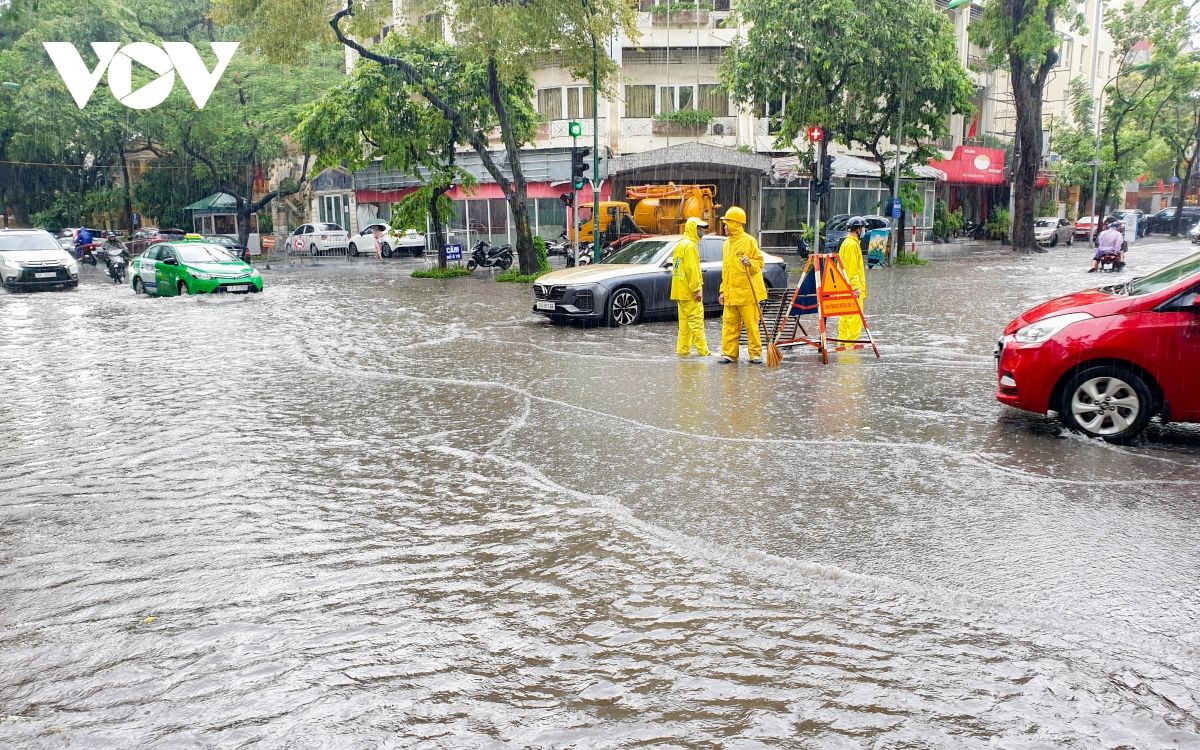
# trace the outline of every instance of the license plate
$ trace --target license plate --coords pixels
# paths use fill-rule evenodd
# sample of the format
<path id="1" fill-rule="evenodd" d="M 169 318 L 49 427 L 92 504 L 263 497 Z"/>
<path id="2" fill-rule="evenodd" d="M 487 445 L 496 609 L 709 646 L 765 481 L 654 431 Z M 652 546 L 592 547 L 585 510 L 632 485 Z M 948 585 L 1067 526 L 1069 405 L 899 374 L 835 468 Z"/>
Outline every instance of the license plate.
<path id="1" fill-rule="evenodd" d="M 556 306 L 555 302 L 551 301 L 535 301 L 535 309 L 539 310 L 554 311 Z"/>
<path id="2" fill-rule="evenodd" d="M 57 273 L 53 272 L 40 272 L 34 274 L 35 278 L 53 278 L 57 277 Z"/>
<path id="3" fill-rule="evenodd" d="M 225 287 L 226 291 L 231 292 L 244 292 L 248 290 L 248 285 L 230 285 Z"/>

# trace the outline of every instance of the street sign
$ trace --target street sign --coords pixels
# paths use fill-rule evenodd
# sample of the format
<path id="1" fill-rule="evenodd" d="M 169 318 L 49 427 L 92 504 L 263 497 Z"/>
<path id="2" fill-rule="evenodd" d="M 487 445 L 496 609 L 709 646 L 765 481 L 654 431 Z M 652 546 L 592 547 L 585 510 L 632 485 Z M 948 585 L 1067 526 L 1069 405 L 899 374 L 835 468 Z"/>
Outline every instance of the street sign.
<path id="1" fill-rule="evenodd" d="M 891 217 L 894 219 L 899 219 L 902 211 L 902 203 L 900 198 L 893 198 L 891 208 Z"/>
<path id="2" fill-rule="evenodd" d="M 461 261 L 463 254 L 463 248 L 461 244 L 446 244 L 446 257 L 447 261 Z"/>
<path id="3" fill-rule="evenodd" d="M 131 222 L 132 226 L 136 228 L 136 227 L 140 226 L 140 216 L 138 212 L 133 212 L 131 216 Z"/>

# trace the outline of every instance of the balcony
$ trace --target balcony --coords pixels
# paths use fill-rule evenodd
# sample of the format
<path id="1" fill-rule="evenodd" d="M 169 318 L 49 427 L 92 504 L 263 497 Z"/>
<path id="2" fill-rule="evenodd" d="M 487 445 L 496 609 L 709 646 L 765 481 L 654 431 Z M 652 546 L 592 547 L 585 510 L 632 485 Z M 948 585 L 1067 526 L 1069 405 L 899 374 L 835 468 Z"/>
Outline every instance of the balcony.
<path id="1" fill-rule="evenodd" d="M 649 14 L 651 26 L 662 27 L 708 27 L 710 20 L 710 11 L 702 8 L 701 10 L 682 10 L 668 14 L 661 12 L 653 12 Z"/>

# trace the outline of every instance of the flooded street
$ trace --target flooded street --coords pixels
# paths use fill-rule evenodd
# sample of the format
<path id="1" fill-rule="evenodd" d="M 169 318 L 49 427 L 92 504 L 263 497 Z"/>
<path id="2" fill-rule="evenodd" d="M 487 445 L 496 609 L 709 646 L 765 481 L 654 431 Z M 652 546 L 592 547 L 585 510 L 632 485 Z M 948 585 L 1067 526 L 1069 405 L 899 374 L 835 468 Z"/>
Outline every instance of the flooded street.
<path id="1" fill-rule="evenodd" d="M 553 327 L 531 312 L 531 289 L 477 278 L 431 281 L 407 276 L 420 261 L 341 261 L 264 271 L 266 293 L 243 298 L 147 299 L 86 269 L 78 292 L 0 295 L 0 747 L 561 748 L 1200 748 L 1200 428 L 1153 423 L 1143 444 L 1125 449 L 1067 434 L 1050 418 L 1009 410 L 996 403 L 992 349 L 1003 326 L 1024 309 L 1055 295 L 1116 280 L 1086 273 L 1090 252 L 1079 245 L 1025 258 L 996 248 L 919 267 L 871 271 L 868 316 L 883 358 L 790 352 L 779 370 L 676 358 L 674 320 L 621 329 Z M 1135 246 L 1124 280 L 1192 253 L 1186 242 Z M 709 344 L 719 341 L 720 320 L 707 319 Z"/>

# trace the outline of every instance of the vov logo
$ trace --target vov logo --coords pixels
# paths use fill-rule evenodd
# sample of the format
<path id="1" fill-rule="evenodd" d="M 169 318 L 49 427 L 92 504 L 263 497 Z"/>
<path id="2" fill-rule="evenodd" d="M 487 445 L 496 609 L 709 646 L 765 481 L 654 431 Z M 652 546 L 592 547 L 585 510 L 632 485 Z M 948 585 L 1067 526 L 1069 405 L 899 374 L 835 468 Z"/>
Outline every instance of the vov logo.
<path id="1" fill-rule="evenodd" d="M 43 42 L 44 46 L 68 90 L 81 110 L 87 105 L 101 78 L 107 69 L 109 88 L 116 99 L 129 108 L 143 110 L 160 104 L 171 94 L 177 72 L 198 108 L 204 107 L 237 48 L 239 42 L 214 42 L 210 45 L 218 61 L 210 72 L 192 44 L 183 42 L 163 42 L 161 48 L 147 42 L 137 42 L 121 46 L 120 42 L 92 42 L 91 46 L 99 62 L 94 70 L 89 70 L 75 46 L 68 42 Z M 133 91 L 133 62 L 139 63 L 158 75 L 155 79 Z"/>

